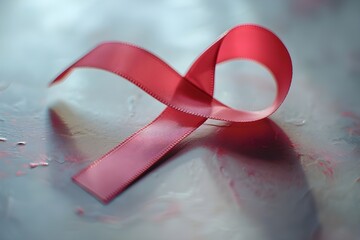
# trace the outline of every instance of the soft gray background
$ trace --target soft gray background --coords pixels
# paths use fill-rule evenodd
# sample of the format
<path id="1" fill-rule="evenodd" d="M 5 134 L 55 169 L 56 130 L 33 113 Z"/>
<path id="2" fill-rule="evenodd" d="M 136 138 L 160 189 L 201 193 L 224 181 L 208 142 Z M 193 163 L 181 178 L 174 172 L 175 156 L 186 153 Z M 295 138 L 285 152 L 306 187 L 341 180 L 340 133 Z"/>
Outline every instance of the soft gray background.
<path id="1" fill-rule="evenodd" d="M 0 240 L 21 239 L 228 239 L 291 239 L 337 240 L 360 239 L 360 33 L 360 2 L 356 0 L 290 0 L 214 1 L 195 0 L 159 1 L 124 1 L 76 0 L 50 1 L 0 0 L 0 136 L 8 139 L 0 144 Z M 241 23 L 257 23 L 273 30 L 284 42 L 293 58 L 294 70 L 293 85 L 285 102 L 271 118 L 254 124 L 235 125 L 230 127 L 217 127 L 218 123 L 209 123 L 203 126 L 162 164 L 127 190 L 109 205 L 104 206 L 70 181 L 73 174 L 151 120 L 160 112 L 163 106 L 125 81 L 110 74 L 93 70 L 77 70 L 61 85 L 48 89 L 47 84 L 62 70 L 101 41 L 117 40 L 137 44 L 157 54 L 181 73 L 185 72 L 195 58 L 223 32 Z M 233 107 L 252 109 L 263 107 L 273 98 L 275 87 L 268 72 L 256 64 L 239 61 L 217 67 L 216 97 Z M 27 163 L 41 160 L 49 161 L 49 167 L 29 169 Z M 17 141 L 27 141 L 26 146 L 16 146 Z"/>

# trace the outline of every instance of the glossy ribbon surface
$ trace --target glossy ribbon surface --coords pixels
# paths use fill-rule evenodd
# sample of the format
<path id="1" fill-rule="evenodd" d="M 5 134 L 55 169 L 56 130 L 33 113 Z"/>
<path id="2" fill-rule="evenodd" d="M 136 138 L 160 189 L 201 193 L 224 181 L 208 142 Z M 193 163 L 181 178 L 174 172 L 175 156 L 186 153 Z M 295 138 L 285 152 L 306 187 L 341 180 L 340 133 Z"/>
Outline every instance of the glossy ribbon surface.
<path id="1" fill-rule="evenodd" d="M 179 74 L 163 61 L 146 50 L 129 44 L 118 42 L 103 43 L 92 50 L 58 76 L 50 85 L 60 81 L 73 69 L 79 67 L 97 68 L 114 73 L 130 81 L 167 106 L 163 112 L 153 121 L 135 133 L 101 158 L 74 176 L 73 180 L 104 203 L 109 202 L 145 172 L 178 143 L 200 126 L 209 118 L 231 122 L 246 122 L 260 120 L 270 115 L 279 107 L 286 97 L 291 83 L 292 73 L 292 65 L 290 55 L 281 40 L 270 31 L 262 27 L 254 25 L 241 25 L 230 30 L 226 33 L 198 57 L 185 76 Z M 215 69 L 216 64 L 233 59 L 243 59 L 255 61 L 268 68 L 276 81 L 277 91 L 275 101 L 268 107 L 259 111 L 242 111 L 231 108 L 213 98 Z"/>

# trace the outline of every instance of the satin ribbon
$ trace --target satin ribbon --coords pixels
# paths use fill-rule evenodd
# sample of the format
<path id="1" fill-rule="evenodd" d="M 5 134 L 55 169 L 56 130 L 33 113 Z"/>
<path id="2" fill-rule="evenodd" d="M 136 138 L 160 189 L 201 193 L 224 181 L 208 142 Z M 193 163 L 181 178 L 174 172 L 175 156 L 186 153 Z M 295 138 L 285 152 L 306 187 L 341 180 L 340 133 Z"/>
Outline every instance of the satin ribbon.
<path id="1" fill-rule="evenodd" d="M 163 112 L 154 120 L 146 126 L 135 133 L 123 142 L 74 176 L 73 180 L 104 203 L 108 203 L 144 173 L 177 144 L 200 126 L 208 119 L 214 119 L 232 122 L 246 122 L 260 120 L 270 115 L 279 107 L 286 97 L 291 83 L 292 73 L 292 65 L 289 53 L 279 38 L 270 31 L 262 27 L 254 25 L 240 25 L 228 31 L 198 57 L 184 77 L 179 74 L 163 61 L 148 51 L 130 44 L 119 42 L 111 42 L 100 44 L 61 73 L 50 85 L 59 82 L 74 68 L 83 67 L 96 68 L 114 73 L 130 81 L 167 106 Z M 233 59 L 244 59 L 256 61 L 269 69 L 277 83 L 277 93 L 274 102 L 268 107 L 259 111 L 242 111 L 231 108 L 213 98 L 215 65 Z"/>

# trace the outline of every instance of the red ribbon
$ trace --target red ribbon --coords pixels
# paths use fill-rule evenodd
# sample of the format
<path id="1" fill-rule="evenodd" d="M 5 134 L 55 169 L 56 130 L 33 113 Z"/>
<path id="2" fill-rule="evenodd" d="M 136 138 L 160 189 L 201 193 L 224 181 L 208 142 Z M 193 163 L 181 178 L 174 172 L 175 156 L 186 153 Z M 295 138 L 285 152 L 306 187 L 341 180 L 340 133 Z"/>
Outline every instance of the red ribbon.
<path id="1" fill-rule="evenodd" d="M 292 73 L 292 67 L 290 55 L 280 39 L 267 29 L 253 25 L 242 25 L 231 29 L 205 51 L 193 64 L 185 76 L 182 76 L 160 59 L 144 49 L 129 44 L 118 42 L 103 43 L 92 50 L 58 76 L 50 85 L 60 81 L 74 68 L 81 67 L 88 67 L 102 69 L 116 74 L 130 81 L 167 106 L 165 110 L 153 121 L 135 133 L 112 150 L 73 177 L 74 181 L 86 190 L 106 204 L 110 201 L 144 173 L 172 148 L 201 125 L 209 118 L 231 122 L 247 122 L 262 119 L 270 115 L 281 105 L 287 94 L 291 83 Z M 268 68 L 273 75 L 277 85 L 277 95 L 271 106 L 259 111 L 242 111 L 233 109 L 213 98 L 215 68 L 216 64 L 233 59 L 244 59 L 256 61 Z"/>

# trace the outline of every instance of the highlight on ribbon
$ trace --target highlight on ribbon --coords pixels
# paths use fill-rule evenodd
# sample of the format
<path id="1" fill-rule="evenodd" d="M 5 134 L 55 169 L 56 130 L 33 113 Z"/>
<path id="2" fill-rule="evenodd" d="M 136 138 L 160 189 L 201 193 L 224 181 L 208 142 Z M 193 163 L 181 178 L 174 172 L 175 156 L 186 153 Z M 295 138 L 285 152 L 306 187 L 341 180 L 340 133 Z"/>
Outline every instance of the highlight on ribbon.
<path id="1" fill-rule="evenodd" d="M 108 203 L 142 175 L 176 145 L 201 125 L 208 119 L 213 119 L 231 122 L 250 122 L 265 118 L 274 112 L 284 100 L 290 87 L 292 75 L 292 65 L 290 55 L 281 40 L 272 32 L 260 26 L 254 25 L 241 25 L 233 28 L 226 33 L 199 56 L 184 76 L 180 75 L 166 63 L 151 53 L 139 47 L 130 44 L 119 42 L 111 42 L 100 44 L 69 67 L 50 83 L 50 86 L 61 81 L 75 68 L 84 67 L 95 68 L 111 72 L 126 79 L 136 85 L 147 93 L 167 106 L 163 112 L 153 121 L 129 137 L 113 149 L 74 176 L 72 180 L 104 203 Z M 215 69 L 216 64 L 235 59 L 252 60 L 266 67 L 272 74 L 277 86 L 277 93 L 274 102 L 265 109 L 257 111 L 243 111 L 230 108 L 213 97 Z"/>

